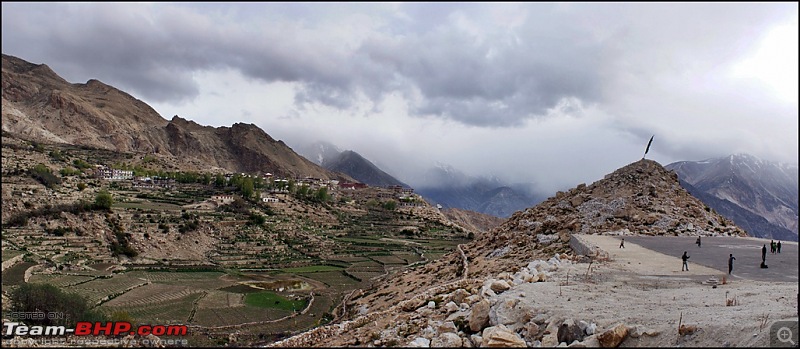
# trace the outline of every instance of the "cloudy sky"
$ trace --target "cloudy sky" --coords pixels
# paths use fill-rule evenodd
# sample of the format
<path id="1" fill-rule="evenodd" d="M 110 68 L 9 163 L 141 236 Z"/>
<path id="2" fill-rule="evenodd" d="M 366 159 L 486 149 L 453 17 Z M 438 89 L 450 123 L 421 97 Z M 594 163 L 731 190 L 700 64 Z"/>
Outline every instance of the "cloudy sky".
<path id="1" fill-rule="evenodd" d="M 2 53 L 47 65 L 70 82 L 81 83 L 94 78 L 121 89 L 148 103 L 168 120 L 175 114 L 208 126 L 229 126 L 235 122 L 252 123 L 295 148 L 318 140 L 358 152 L 412 186 L 420 171 L 440 161 L 471 175 L 493 175 L 511 182 L 532 182 L 544 190 L 567 189 L 579 183 L 592 183 L 615 169 L 640 159 L 650 136 L 655 135 L 648 157 L 664 165 L 680 160 L 697 160 L 746 152 L 768 160 L 798 163 L 798 3 L 604 3 L 149 3 L 2 3 Z"/>

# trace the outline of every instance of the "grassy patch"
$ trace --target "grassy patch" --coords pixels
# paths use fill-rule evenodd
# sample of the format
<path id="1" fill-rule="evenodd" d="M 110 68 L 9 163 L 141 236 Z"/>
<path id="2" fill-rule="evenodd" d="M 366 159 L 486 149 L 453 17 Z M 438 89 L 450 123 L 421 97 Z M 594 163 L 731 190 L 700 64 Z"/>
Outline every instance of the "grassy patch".
<path id="1" fill-rule="evenodd" d="M 300 311 L 306 306 L 307 300 L 291 300 L 271 292 L 265 291 L 263 292 L 245 294 L 245 303 L 246 305 L 264 308 L 271 308 L 285 310 L 295 310 Z"/>

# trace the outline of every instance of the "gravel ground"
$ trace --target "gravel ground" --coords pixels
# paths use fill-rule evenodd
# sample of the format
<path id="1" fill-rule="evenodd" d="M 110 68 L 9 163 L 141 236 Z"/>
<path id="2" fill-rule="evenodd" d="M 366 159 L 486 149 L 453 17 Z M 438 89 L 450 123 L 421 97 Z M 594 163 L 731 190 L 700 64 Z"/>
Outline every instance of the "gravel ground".
<path id="1" fill-rule="evenodd" d="M 671 256 L 646 249 L 627 240 L 624 249 L 619 249 L 619 238 L 610 236 L 582 236 L 587 241 L 610 253 L 612 262 L 593 263 L 591 272 L 587 263 L 567 265 L 556 271 L 555 282 L 522 284 L 502 294 L 503 298 L 517 298 L 528 307 L 552 317 L 595 322 L 600 330 L 610 328 L 619 323 L 659 333 L 654 336 L 643 335 L 636 338 L 629 337 L 621 347 L 661 346 L 694 346 L 709 347 L 732 346 L 770 346 L 770 326 L 780 320 L 792 320 L 796 322 L 798 318 L 798 282 L 773 282 L 733 278 L 715 288 L 706 282 L 713 276 L 720 280 L 727 273 L 690 262 L 688 273 L 680 271 L 681 261 L 679 256 Z M 682 324 L 696 326 L 698 331 L 684 336 L 678 334 L 679 319 Z M 728 306 L 726 300 L 735 300 L 736 304 Z"/>

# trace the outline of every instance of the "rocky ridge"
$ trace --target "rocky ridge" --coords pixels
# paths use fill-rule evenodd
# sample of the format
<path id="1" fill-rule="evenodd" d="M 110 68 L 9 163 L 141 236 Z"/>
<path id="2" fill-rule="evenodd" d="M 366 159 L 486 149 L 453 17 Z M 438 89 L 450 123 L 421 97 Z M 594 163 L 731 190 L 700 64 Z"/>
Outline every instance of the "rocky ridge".
<path id="1" fill-rule="evenodd" d="M 581 184 L 567 192 L 560 192 L 539 205 L 516 213 L 504 224 L 459 247 L 457 251 L 425 266 L 387 277 L 387 281 L 375 288 L 353 295 L 347 305 L 351 320 L 323 327 L 274 344 L 278 346 L 309 346 L 376 345 L 469 347 L 484 346 L 550 346 L 577 341 L 590 346 L 616 346 L 627 336 L 657 335 L 657 331 L 622 325 L 608 326 L 601 331 L 590 320 L 556 318 L 537 311 L 519 300 L 501 300 L 500 295 L 520 285 L 549 283 L 566 275 L 558 269 L 580 262 L 608 260 L 607 254 L 594 249 L 591 256 L 579 256 L 571 250 L 570 241 L 584 234 L 628 234 L 690 236 L 698 235 L 745 236 L 743 231 L 687 193 L 679 184 L 676 174 L 665 169 L 655 161 L 642 159 L 619 169 L 590 185 Z"/>

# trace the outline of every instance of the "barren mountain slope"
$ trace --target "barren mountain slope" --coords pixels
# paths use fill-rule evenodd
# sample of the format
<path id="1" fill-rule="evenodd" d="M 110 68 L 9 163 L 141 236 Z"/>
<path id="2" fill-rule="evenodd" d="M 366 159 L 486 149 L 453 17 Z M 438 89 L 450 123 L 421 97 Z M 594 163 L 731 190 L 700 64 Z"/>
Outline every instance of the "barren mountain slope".
<path id="1" fill-rule="evenodd" d="M 283 176 L 353 179 L 348 176 L 326 170 L 301 157 L 281 141 L 276 141 L 255 125 L 238 123 L 228 127 L 205 127 L 176 116 L 170 121 L 166 120 L 147 104 L 115 88 L 96 80 L 90 80 L 84 84 L 71 84 L 60 77 L 44 64 L 36 65 L 15 57 L 2 55 L 2 130 L 30 141 L 49 143 L 61 143 L 136 154 L 140 157 L 150 154 L 182 170 L 228 172 L 269 172 Z"/>

